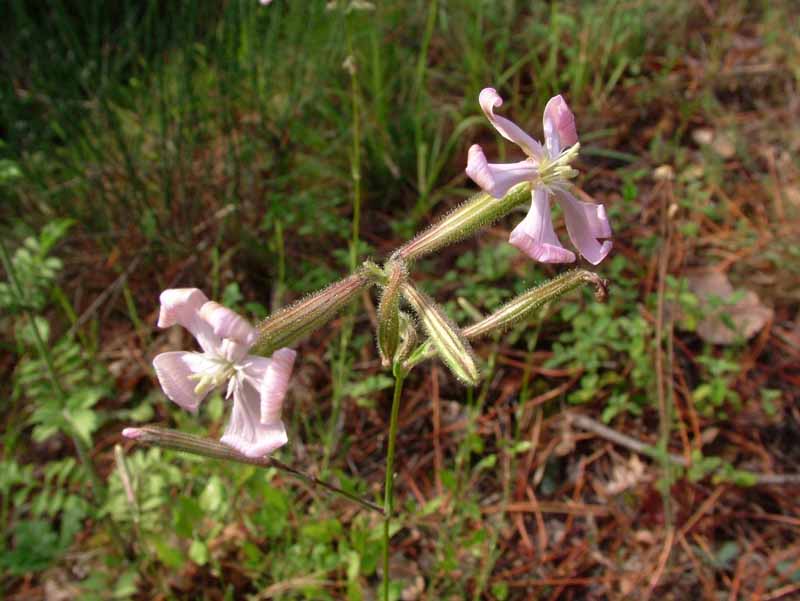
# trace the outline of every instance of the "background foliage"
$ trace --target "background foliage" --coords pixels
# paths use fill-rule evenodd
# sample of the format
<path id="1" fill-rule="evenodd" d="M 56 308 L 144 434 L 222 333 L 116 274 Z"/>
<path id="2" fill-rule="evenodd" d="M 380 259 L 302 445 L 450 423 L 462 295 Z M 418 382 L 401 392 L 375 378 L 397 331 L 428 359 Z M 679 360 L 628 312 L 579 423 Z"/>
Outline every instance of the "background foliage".
<path id="1" fill-rule="evenodd" d="M 583 189 L 609 209 L 615 230 L 613 255 L 597 269 L 613 283 L 608 304 L 575 294 L 530 323 L 478 347 L 488 377 L 480 389 L 464 390 L 435 361 L 411 374 L 401 415 L 397 489 L 405 526 L 396 533 L 392 576 L 403 599 L 639 598 L 670 592 L 677 598 L 787 598 L 800 593 L 797 481 L 782 476 L 799 472 L 800 296 L 799 55 L 792 2 L 388 2 L 369 10 L 320 2 L 101 2 L 8 0 L 1 9 L 0 216 L 5 259 L 0 294 L 2 434 L 0 585 L 9 599 L 269 599 L 373 599 L 380 542 L 377 518 L 274 473 L 135 447 L 114 454 L 124 424 L 154 421 L 194 432 L 220 434 L 226 407 L 216 395 L 196 418 L 182 413 L 160 394 L 149 362 L 155 354 L 190 342 L 181 332 L 155 330 L 159 290 L 192 285 L 255 319 L 342 276 L 358 258 L 379 258 L 474 190 L 463 173 L 468 145 L 479 142 L 500 157 L 515 150 L 497 139 L 478 109 L 477 92 L 491 84 L 506 98 L 505 113 L 539 137 L 541 109 L 552 94 L 563 93 L 578 117 Z M 379 497 L 390 382 L 381 371 L 369 323 L 376 299 L 368 299 L 302 345 L 287 413 L 292 441 L 280 457 L 363 495 Z M 561 269 L 529 262 L 504 241 L 515 217 L 418 265 L 419 284 L 463 324 Z M 643 456 L 574 425 L 578 413 L 649 444 Z M 708 268 L 723 272 L 738 292 L 700 295 L 696 285 Z M 746 318 L 765 315 L 748 340 Z"/>

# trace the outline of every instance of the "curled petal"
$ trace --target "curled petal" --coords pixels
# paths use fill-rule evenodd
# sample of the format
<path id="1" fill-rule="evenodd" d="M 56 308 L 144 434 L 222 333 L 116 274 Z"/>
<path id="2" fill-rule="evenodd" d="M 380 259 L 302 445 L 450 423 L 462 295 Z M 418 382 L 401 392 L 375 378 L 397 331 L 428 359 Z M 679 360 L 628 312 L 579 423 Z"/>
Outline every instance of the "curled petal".
<path id="1" fill-rule="evenodd" d="M 502 99 L 494 88 L 485 88 L 480 92 L 479 101 L 481 107 L 484 113 L 498 132 L 506 139 L 516 144 L 529 156 L 535 158 L 542 157 L 543 151 L 541 144 L 532 138 L 513 122 L 503 117 L 494 114 L 494 109 L 500 107 L 503 103 Z"/>
<path id="2" fill-rule="evenodd" d="M 248 347 L 248 348 L 254 344 L 257 337 L 256 331 L 247 320 L 232 310 L 213 301 L 207 301 L 200 309 L 200 315 L 204 319 L 211 325 L 215 334 L 222 338 L 232 340 Z"/>
<path id="3" fill-rule="evenodd" d="M 545 190 L 537 189 L 533 192 L 533 199 L 531 207 L 526 217 L 512 231 L 509 239 L 510 243 L 535 260 L 547 263 L 561 263 L 574 262 L 576 258 L 573 252 L 563 248 L 554 231 L 551 218 L 549 201 Z"/>
<path id="4" fill-rule="evenodd" d="M 286 348 L 282 348 L 273 353 L 260 387 L 260 420 L 262 424 L 268 424 L 280 421 L 282 405 L 287 391 L 296 355 L 296 351 Z"/>
<path id="5" fill-rule="evenodd" d="M 538 172 L 535 161 L 525 160 L 519 162 L 506 164 L 489 164 L 480 146 L 476 144 L 470 147 L 468 155 L 468 164 L 466 170 L 466 174 L 485 191 L 496 198 L 501 198 L 516 184 L 536 179 Z"/>
<path id="6" fill-rule="evenodd" d="M 196 412 L 200 403 L 206 394 L 195 394 L 195 382 L 189 377 L 205 370 L 202 354 L 178 351 L 161 353 L 154 358 L 153 365 L 159 382 L 167 397 L 174 402 L 189 411 Z"/>
<path id="7" fill-rule="evenodd" d="M 176 324 L 180 325 L 187 329 L 197 340 L 204 352 L 219 352 L 221 341 L 218 336 L 214 334 L 212 327 L 200 314 L 201 308 L 209 301 L 203 292 L 196 288 L 186 288 L 182 289 L 168 289 L 162 292 L 160 296 L 161 307 L 157 326 L 166 328 Z"/>
<path id="8" fill-rule="evenodd" d="M 551 98 L 544 109 L 543 122 L 546 147 L 551 158 L 555 158 L 563 149 L 575 144 L 578 140 L 574 115 L 561 95 L 557 95 Z"/>
<path id="9" fill-rule="evenodd" d="M 557 190 L 557 196 L 563 210 L 569 236 L 574 245 L 585 258 L 594 265 L 599 264 L 609 253 L 613 245 L 609 239 L 600 243 L 598 239 L 611 236 L 610 226 L 606 217 L 603 205 L 595 205 L 580 202 L 567 192 L 563 190 Z"/>
<path id="10" fill-rule="evenodd" d="M 234 399 L 231 416 L 220 442 L 230 446 L 246 456 L 251 457 L 261 457 L 270 453 L 284 445 L 289 440 L 284 425 L 280 420 L 267 424 L 261 424 L 259 417 L 259 406 L 260 402 L 259 393 L 249 381 L 242 381 L 235 387 L 233 395 Z"/>
<path id="11" fill-rule="evenodd" d="M 586 225 L 594 238 L 612 238 L 612 232 L 610 224 L 608 219 L 604 205 L 580 201 L 577 198 L 564 188 L 558 188 L 555 193 L 561 198 L 561 203 L 563 208 L 564 203 L 570 203 L 576 212 L 581 212 L 585 221 Z"/>
<path id="12" fill-rule="evenodd" d="M 183 288 L 179 289 L 168 289 L 163 291 L 160 296 L 161 307 L 157 327 L 166 328 L 179 323 L 185 327 L 185 323 L 189 321 L 198 313 L 201 308 L 209 300 L 202 291 L 196 288 Z"/>

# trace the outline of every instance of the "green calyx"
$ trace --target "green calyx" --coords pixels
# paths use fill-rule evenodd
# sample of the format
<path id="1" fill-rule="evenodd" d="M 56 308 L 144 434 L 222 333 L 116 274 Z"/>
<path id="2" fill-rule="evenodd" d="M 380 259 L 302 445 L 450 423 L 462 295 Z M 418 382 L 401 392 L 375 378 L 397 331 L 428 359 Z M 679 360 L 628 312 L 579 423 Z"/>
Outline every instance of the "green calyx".
<path id="1" fill-rule="evenodd" d="M 466 238 L 499 219 L 521 204 L 531 201 L 531 182 L 524 182 L 514 187 L 501 199 L 496 199 L 485 192 L 480 192 L 403 246 L 394 253 L 393 258 L 400 258 L 409 261 L 417 259 L 455 242 Z"/>
<path id="2" fill-rule="evenodd" d="M 362 268 L 344 279 L 271 315 L 257 326 L 258 339 L 253 349 L 254 354 L 268 356 L 278 349 L 291 346 L 329 321 L 362 291 L 372 285 L 374 277 L 366 268 Z"/>
<path id="3" fill-rule="evenodd" d="M 393 361 L 400 342 L 400 312 L 399 308 L 401 295 L 400 288 L 408 276 L 405 264 L 400 260 L 390 260 L 385 267 L 386 282 L 383 288 L 377 312 L 378 322 L 378 347 L 383 367 L 389 367 Z"/>
<path id="4" fill-rule="evenodd" d="M 454 375 L 467 385 L 474 386 L 481 379 L 474 354 L 468 341 L 460 331 L 449 319 L 438 305 L 429 297 L 415 288 L 411 283 L 404 283 L 401 288 L 402 294 L 414 309 L 420 319 L 433 347 Z"/>
<path id="5" fill-rule="evenodd" d="M 464 329 L 462 334 L 466 339 L 474 340 L 495 332 L 502 332 L 516 324 L 531 317 L 546 304 L 585 284 L 595 285 L 595 298 L 601 302 L 607 298 L 607 282 L 595 273 L 581 269 L 576 269 L 565 273 L 526 292 L 512 300 L 489 316 Z M 408 372 L 417 364 L 439 353 L 439 349 L 432 338 L 419 346 L 409 357 L 404 366 Z"/>

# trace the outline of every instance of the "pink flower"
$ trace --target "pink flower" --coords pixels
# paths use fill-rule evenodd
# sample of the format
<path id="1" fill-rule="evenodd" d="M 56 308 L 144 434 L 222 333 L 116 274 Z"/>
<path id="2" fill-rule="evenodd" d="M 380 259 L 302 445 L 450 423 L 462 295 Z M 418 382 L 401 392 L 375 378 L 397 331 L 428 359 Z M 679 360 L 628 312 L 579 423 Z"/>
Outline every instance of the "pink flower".
<path id="1" fill-rule="evenodd" d="M 580 201 L 571 193 L 569 179 L 578 173 L 568 165 L 579 148 L 574 116 L 561 95 L 551 98 L 546 105 L 543 118 L 545 141 L 544 147 L 511 121 L 494 113 L 494 109 L 502 106 L 502 99 L 494 88 L 486 88 L 480 92 L 479 102 L 485 114 L 500 135 L 519 146 L 527 156 L 523 161 L 506 164 L 489 164 L 479 144 L 473 145 L 469 150 L 466 174 L 483 189 L 496 198 L 501 198 L 513 187 L 522 182 L 533 182 L 532 205 L 526 217 L 512 231 L 508 241 L 535 260 L 552 263 L 572 262 L 576 260 L 575 254 L 562 246 L 554 231 L 550 213 L 549 196 L 555 196 L 563 210 L 569 236 L 574 245 L 587 260 L 596 265 L 606 257 L 612 248 L 611 240 L 599 241 L 611 237 L 611 230 L 604 206 Z"/>
<path id="2" fill-rule="evenodd" d="M 165 328 L 178 324 L 190 331 L 197 341 L 203 352 L 178 351 L 161 353 L 153 361 L 157 377 L 166 395 L 183 408 L 196 412 L 201 402 L 211 390 L 226 384 L 226 398 L 233 398 L 232 412 L 221 441 L 249 457 L 258 457 L 268 454 L 287 443 L 288 438 L 281 417 L 281 410 L 297 352 L 287 348 L 278 349 L 270 358 L 247 355 L 257 338 L 256 330 L 240 315 L 208 299 L 198 288 L 166 289 L 160 296 L 161 308 L 157 326 Z"/>

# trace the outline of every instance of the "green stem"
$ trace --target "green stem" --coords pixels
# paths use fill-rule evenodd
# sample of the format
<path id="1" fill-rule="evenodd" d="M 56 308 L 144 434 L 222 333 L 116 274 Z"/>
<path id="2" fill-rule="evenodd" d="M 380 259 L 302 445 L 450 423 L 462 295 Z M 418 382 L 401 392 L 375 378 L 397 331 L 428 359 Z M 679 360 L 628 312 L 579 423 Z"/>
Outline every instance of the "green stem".
<path id="1" fill-rule="evenodd" d="M 393 489 L 394 485 L 394 462 L 399 410 L 400 402 L 405 374 L 400 367 L 395 366 L 395 381 L 389 429 L 389 437 L 387 449 L 384 497 L 383 558 L 383 575 L 382 588 L 384 601 L 388 601 L 389 595 L 390 522 L 394 507 Z"/>
<path id="2" fill-rule="evenodd" d="M 349 260 L 351 271 L 355 271 L 358 264 L 358 250 L 360 235 L 361 189 L 360 150 L 361 137 L 357 66 L 353 52 L 351 25 L 348 18 L 346 26 L 348 53 L 351 64 L 348 70 L 350 74 L 352 117 L 352 145 L 350 159 L 351 176 L 353 184 L 353 206 Z M 342 408 L 347 367 L 347 353 L 353 330 L 354 317 L 352 309 L 343 318 L 338 355 L 335 361 L 333 372 L 334 379 L 333 384 L 332 407 L 327 434 L 327 442 L 322 463 L 322 474 L 327 471 L 331 455 L 334 451 L 338 441 L 338 426 Z"/>
<path id="3" fill-rule="evenodd" d="M 351 170 L 351 175 L 353 182 L 353 204 L 352 227 L 350 250 L 350 267 L 353 272 L 356 268 L 358 261 L 358 251 L 360 228 L 361 194 L 360 148 L 361 144 L 360 109 L 358 89 L 358 82 L 357 67 L 353 53 L 352 36 L 348 21 L 347 33 L 348 53 L 353 62 L 350 72 L 353 134 L 352 139 Z"/>

